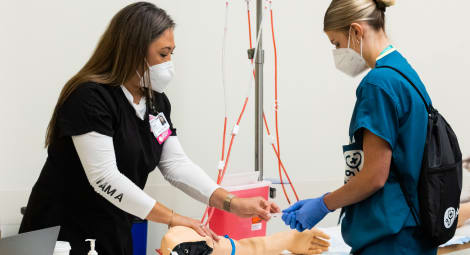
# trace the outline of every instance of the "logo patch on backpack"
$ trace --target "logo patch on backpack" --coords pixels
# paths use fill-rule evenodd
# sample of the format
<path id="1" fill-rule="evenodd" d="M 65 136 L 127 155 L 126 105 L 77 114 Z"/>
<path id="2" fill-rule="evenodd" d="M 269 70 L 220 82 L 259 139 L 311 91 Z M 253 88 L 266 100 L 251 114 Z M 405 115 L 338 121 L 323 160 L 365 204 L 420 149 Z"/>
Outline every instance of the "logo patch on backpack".
<path id="1" fill-rule="evenodd" d="M 452 226 L 456 218 L 457 218 L 458 212 L 456 212 L 455 208 L 451 207 L 450 207 L 445 211 L 444 218 L 444 226 L 448 229 Z"/>

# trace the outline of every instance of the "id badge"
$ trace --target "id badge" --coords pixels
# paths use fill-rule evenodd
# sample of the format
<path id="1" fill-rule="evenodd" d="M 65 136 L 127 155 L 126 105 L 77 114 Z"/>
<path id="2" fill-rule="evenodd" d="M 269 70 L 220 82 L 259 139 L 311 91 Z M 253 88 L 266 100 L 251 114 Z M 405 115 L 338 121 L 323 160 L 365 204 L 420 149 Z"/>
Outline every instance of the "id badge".
<path id="1" fill-rule="evenodd" d="M 170 128 L 170 126 L 164 114 L 160 113 L 156 116 L 149 114 L 149 119 L 151 130 L 157 140 L 158 144 L 162 144 L 171 136 L 172 132 Z"/>

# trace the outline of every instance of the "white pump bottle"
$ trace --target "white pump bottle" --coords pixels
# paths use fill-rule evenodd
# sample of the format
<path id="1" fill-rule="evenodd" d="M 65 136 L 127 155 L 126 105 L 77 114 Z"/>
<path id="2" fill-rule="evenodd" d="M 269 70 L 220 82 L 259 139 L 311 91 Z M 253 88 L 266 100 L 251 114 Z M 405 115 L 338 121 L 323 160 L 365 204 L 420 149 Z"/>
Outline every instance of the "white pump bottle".
<path id="1" fill-rule="evenodd" d="M 98 254 L 95 249 L 95 241 L 97 240 L 93 239 L 87 239 L 84 241 L 88 242 L 89 240 L 91 248 L 88 254 L 89 255 L 98 255 Z"/>

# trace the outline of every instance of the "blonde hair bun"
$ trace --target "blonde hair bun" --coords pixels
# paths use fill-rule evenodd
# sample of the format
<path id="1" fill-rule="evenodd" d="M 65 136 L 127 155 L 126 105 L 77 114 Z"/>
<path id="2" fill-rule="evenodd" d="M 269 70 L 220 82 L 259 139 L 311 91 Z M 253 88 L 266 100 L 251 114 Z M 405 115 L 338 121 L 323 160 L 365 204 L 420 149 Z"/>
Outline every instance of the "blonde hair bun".
<path id="1" fill-rule="evenodd" d="M 379 5 L 381 5 L 385 7 L 389 7 L 395 5 L 395 0 L 375 0 L 375 2 Z"/>
<path id="2" fill-rule="evenodd" d="M 331 0 L 331 3 L 325 14 L 324 21 L 324 31 L 332 31 L 339 30 L 348 33 L 350 26 L 353 22 L 365 21 L 377 31 L 385 29 L 385 14 L 386 8 L 395 4 L 395 0 Z"/>

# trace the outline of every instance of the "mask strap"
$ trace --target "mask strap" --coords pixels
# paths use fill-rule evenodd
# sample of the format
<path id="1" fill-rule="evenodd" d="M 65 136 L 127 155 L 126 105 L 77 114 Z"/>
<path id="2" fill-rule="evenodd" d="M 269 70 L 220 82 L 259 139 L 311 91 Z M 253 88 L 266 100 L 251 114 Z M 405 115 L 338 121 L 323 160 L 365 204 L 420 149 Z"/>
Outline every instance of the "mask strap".
<path id="1" fill-rule="evenodd" d="M 157 112 L 155 107 L 153 103 L 153 100 L 152 89 L 148 87 L 143 86 L 145 85 L 144 79 L 147 72 L 143 72 L 145 73 L 141 76 L 137 70 L 136 69 L 136 73 L 138 76 L 140 81 L 140 86 L 148 90 L 150 92 L 146 95 L 148 98 L 148 100 L 146 100 L 150 103 L 150 107 L 152 111 Z M 149 66 L 147 60 L 145 59 L 147 66 Z"/>
<path id="2" fill-rule="evenodd" d="M 352 27 L 350 25 L 348 40 L 348 48 L 350 48 L 351 35 L 351 31 Z M 361 57 L 363 57 L 363 43 L 362 45 L 363 40 L 361 37 L 360 42 L 360 49 Z"/>
<path id="3" fill-rule="evenodd" d="M 348 48 L 350 48 L 350 44 L 351 34 L 351 28 L 352 28 L 351 26 L 349 30 L 348 41 Z"/>
<path id="4" fill-rule="evenodd" d="M 136 69 L 136 74 L 137 74 L 139 78 L 139 82 L 141 87 L 144 87 L 144 82 L 143 75 L 142 77 Z"/>
<path id="5" fill-rule="evenodd" d="M 360 45 L 361 57 L 363 57 L 363 40 L 361 37 Z"/>
<path id="6" fill-rule="evenodd" d="M 141 82 L 142 87 L 144 87 L 143 84 L 144 83 L 143 80 L 146 74 L 145 70 L 143 74 L 142 77 L 136 69 L 136 73 L 141 81 L 140 84 Z M 147 59 L 145 57 L 145 61 L 146 63 L 148 68 L 150 68 L 150 64 L 149 66 Z"/>

